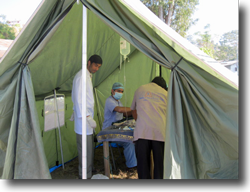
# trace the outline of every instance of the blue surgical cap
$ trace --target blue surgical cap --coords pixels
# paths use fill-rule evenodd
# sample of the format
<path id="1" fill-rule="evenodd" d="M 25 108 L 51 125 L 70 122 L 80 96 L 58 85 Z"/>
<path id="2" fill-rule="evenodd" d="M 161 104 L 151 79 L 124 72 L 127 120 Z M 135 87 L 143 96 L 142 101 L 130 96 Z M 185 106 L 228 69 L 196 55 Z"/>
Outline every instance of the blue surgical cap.
<path id="1" fill-rule="evenodd" d="M 112 89 L 114 90 L 119 89 L 123 89 L 124 91 L 124 87 L 122 83 L 117 82 L 113 84 Z"/>

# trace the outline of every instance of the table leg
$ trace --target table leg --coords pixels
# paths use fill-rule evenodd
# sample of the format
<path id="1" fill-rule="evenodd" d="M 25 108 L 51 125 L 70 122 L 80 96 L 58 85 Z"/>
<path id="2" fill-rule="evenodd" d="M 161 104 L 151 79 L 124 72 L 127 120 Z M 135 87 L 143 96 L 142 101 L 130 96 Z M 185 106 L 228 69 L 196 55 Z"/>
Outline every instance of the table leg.
<path id="1" fill-rule="evenodd" d="M 108 141 L 104 141 L 103 144 L 103 149 L 104 159 L 104 163 L 105 175 L 110 178 L 110 168 L 109 153 L 109 143 Z"/>
<path id="2" fill-rule="evenodd" d="M 153 156 L 153 152 L 151 149 L 150 161 L 151 159 L 150 163 L 150 167 L 151 179 L 154 179 L 154 163 Z"/>

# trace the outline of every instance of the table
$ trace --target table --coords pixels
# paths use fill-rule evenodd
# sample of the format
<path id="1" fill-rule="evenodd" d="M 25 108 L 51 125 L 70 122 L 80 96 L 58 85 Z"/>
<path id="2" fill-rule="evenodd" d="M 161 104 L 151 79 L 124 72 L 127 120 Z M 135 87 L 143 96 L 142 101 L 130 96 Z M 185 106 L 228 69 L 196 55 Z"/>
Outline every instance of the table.
<path id="1" fill-rule="evenodd" d="M 114 127 L 116 126 L 111 126 L 101 131 L 97 134 L 97 138 L 98 142 L 114 141 L 129 142 L 133 143 L 133 126 L 131 129 L 127 128 L 119 128 L 121 129 Z"/>
<path id="2" fill-rule="evenodd" d="M 97 134 L 97 138 L 98 142 L 103 142 L 103 147 L 104 163 L 105 175 L 110 178 L 110 165 L 109 160 L 110 162 L 109 155 L 109 142 L 116 141 L 129 142 L 133 143 L 133 132 L 134 127 L 132 125 L 131 127 L 133 128 L 128 128 L 127 125 L 124 129 L 123 127 L 122 129 L 123 125 L 120 129 L 113 125 L 101 131 Z M 151 178 L 153 178 L 153 168 L 154 170 L 153 155 L 151 150 L 151 161 L 150 166 Z"/>
<path id="3" fill-rule="evenodd" d="M 105 175 L 108 177 L 110 177 L 110 172 L 109 155 L 109 142 L 116 141 L 129 142 L 133 143 L 133 127 L 131 128 L 126 127 L 124 128 L 116 128 L 116 126 L 113 126 L 113 125 L 101 131 L 97 134 L 97 138 L 98 142 L 103 142 L 103 146 L 104 162 Z"/>

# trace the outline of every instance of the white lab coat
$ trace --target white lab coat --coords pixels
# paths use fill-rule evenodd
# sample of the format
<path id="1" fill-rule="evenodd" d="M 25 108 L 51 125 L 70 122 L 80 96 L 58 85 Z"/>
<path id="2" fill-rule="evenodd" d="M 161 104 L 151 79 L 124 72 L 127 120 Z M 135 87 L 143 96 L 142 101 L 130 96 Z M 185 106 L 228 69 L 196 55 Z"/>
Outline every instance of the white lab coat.
<path id="1" fill-rule="evenodd" d="M 74 78 L 73 82 L 72 93 L 73 108 L 74 112 L 75 132 L 78 134 L 82 135 L 82 70 L 80 70 L 76 75 Z M 86 115 L 88 116 L 90 115 L 93 119 L 94 113 L 94 101 L 93 90 L 92 79 L 92 75 L 87 69 L 86 80 Z M 88 136 L 89 135 L 93 134 L 93 127 L 92 129 L 88 123 L 87 122 L 86 128 L 87 128 L 86 132 Z"/>

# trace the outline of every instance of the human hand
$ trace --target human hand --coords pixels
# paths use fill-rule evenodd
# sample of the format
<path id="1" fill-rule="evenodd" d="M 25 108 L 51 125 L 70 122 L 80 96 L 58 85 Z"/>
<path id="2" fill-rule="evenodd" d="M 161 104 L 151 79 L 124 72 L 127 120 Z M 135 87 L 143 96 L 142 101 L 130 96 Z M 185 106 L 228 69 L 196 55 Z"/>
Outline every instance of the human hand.
<path id="1" fill-rule="evenodd" d="M 87 121 L 92 128 L 95 129 L 97 125 L 96 124 L 95 120 L 90 116 L 87 116 Z"/>

